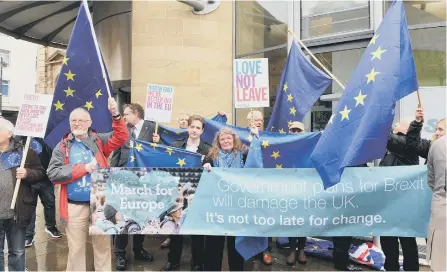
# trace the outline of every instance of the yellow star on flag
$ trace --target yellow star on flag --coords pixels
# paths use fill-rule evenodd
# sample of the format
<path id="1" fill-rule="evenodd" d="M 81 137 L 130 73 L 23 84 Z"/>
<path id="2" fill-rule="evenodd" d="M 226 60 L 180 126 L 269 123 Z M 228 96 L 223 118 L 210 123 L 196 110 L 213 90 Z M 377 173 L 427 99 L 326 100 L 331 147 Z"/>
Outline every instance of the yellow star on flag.
<path id="1" fill-rule="evenodd" d="M 150 143 L 151 147 L 155 148 L 154 149 L 154 151 L 157 146 L 158 148 L 158 144 L 156 143 Z"/>
<path id="2" fill-rule="evenodd" d="M 95 95 L 97 99 L 101 96 L 102 96 L 101 89 L 99 89 L 95 94 Z"/>
<path id="3" fill-rule="evenodd" d="M 135 147 L 135 150 L 136 148 L 139 153 L 142 149 L 143 150 L 142 144 L 141 143 L 137 143 Z"/>
<path id="4" fill-rule="evenodd" d="M 129 161 L 134 162 L 135 160 L 135 156 L 130 156 L 130 157 L 131 160 Z"/>
<path id="5" fill-rule="evenodd" d="M 288 127 L 290 127 L 290 125 L 294 122 L 290 120 L 286 122 L 288 122 Z"/>
<path id="6" fill-rule="evenodd" d="M 381 50 L 380 45 L 377 50 L 371 53 L 371 55 L 372 55 L 374 56 L 370 59 L 373 60 L 376 58 L 380 60 L 381 60 L 381 55 L 388 50 Z"/>
<path id="7" fill-rule="evenodd" d="M 282 169 L 282 164 L 276 164 L 276 169 Z"/>
<path id="8" fill-rule="evenodd" d="M 370 44 L 375 44 L 375 43 L 377 39 L 380 35 L 374 35 L 370 42 Z"/>
<path id="9" fill-rule="evenodd" d="M 328 123 L 333 123 L 333 119 L 335 115 L 333 113 L 330 118 Z"/>
<path id="10" fill-rule="evenodd" d="M 70 96 L 74 97 L 73 94 L 75 91 L 76 90 L 72 90 L 69 86 L 68 89 L 64 90 L 65 94 L 66 92 L 66 97 Z"/>
<path id="11" fill-rule="evenodd" d="M 63 65 L 68 65 L 68 60 L 71 58 L 64 57 L 63 61 Z"/>
<path id="12" fill-rule="evenodd" d="M 355 101 L 356 99 L 356 103 L 355 107 L 357 107 L 359 104 L 364 105 L 364 100 L 367 96 L 368 95 L 363 95 L 360 89 L 358 96 L 354 97 Z"/>
<path id="13" fill-rule="evenodd" d="M 279 151 L 273 151 L 272 155 L 270 156 L 272 157 L 276 160 L 279 156 L 280 157 Z"/>
<path id="14" fill-rule="evenodd" d="M 342 114 L 342 120 L 341 118 L 342 122 L 344 119 L 348 119 L 349 121 L 349 114 L 351 110 L 348 110 L 347 106 L 345 104 L 345 107 L 343 111 L 340 111 L 341 116 Z"/>
<path id="15" fill-rule="evenodd" d="M 169 153 L 170 156 L 172 153 L 175 153 L 172 148 L 166 148 L 166 152 Z"/>
<path id="16" fill-rule="evenodd" d="M 282 127 L 278 132 L 281 134 L 285 134 L 286 133 Z"/>
<path id="17" fill-rule="evenodd" d="M 283 90 L 286 92 L 288 88 L 287 83 L 285 83 L 283 87 Z"/>
<path id="18" fill-rule="evenodd" d="M 86 107 L 88 111 L 93 108 L 95 107 L 92 105 L 92 101 L 86 101 L 85 106 L 84 104 L 85 109 Z"/>
<path id="19" fill-rule="evenodd" d="M 293 98 L 292 94 L 288 94 L 287 99 L 289 102 L 292 102 Z"/>
<path id="20" fill-rule="evenodd" d="M 57 103 L 54 104 L 56 112 L 58 110 L 62 110 L 63 112 L 63 107 L 65 104 L 60 102 L 58 99 Z"/>
<path id="21" fill-rule="evenodd" d="M 79 180 L 77 183 L 78 186 L 81 186 L 82 184 Z"/>
<path id="22" fill-rule="evenodd" d="M 74 81 L 74 76 L 77 74 L 73 74 L 71 71 L 70 69 L 68 73 L 64 73 L 65 76 L 66 74 L 67 80 L 71 80 Z"/>
<path id="23" fill-rule="evenodd" d="M 181 167 L 183 167 L 183 165 L 186 165 L 185 159 L 182 159 L 178 158 L 178 162 L 176 164 L 180 166 Z"/>
<path id="24" fill-rule="evenodd" d="M 367 85 L 370 81 L 374 81 L 375 80 L 375 76 L 381 73 L 379 72 L 375 72 L 375 70 L 373 67 L 371 71 L 369 74 L 365 75 L 367 78 Z"/>
<path id="25" fill-rule="evenodd" d="M 269 146 L 269 142 L 264 140 L 263 139 L 261 146 L 262 144 L 262 146 L 264 149 L 268 147 Z"/>
<path id="26" fill-rule="evenodd" d="M 295 115 L 296 115 L 296 110 L 293 106 L 291 109 L 290 107 L 290 114 Z"/>

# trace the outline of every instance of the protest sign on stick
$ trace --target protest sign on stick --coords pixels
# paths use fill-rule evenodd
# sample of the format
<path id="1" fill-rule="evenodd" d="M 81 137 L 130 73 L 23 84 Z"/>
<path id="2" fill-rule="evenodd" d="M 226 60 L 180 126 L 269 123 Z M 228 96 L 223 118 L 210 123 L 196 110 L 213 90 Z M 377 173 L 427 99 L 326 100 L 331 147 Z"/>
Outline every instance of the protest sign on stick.
<path id="1" fill-rule="evenodd" d="M 246 108 L 265 107 L 269 107 L 269 83 L 268 60 L 267 58 L 262 58 L 258 59 L 234 59 L 234 86 L 235 108 Z"/>
<path id="2" fill-rule="evenodd" d="M 147 96 L 145 110 L 145 114 L 144 119 L 156 122 L 155 134 L 158 134 L 158 122 L 164 122 L 169 123 L 171 120 L 173 104 L 174 92 L 174 87 L 154 84 L 149 83 L 147 89 Z"/>
<path id="3" fill-rule="evenodd" d="M 23 150 L 20 168 L 23 168 L 25 163 L 31 139 L 31 137 L 37 137 L 42 138 L 44 137 L 51 108 L 52 97 L 51 95 L 33 94 L 25 94 L 20 109 L 14 132 L 14 135 L 19 136 L 28 136 Z M 20 185 L 22 179 L 17 179 L 13 197 L 10 208 L 14 209 Z"/>

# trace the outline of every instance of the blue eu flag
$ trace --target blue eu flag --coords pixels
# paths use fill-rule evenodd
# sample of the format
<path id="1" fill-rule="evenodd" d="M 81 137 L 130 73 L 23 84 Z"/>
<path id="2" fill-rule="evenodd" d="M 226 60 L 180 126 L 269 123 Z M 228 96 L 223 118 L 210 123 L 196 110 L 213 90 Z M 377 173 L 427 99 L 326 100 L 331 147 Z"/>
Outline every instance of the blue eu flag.
<path id="1" fill-rule="evenodd" d="M 262 237 L 236 237 L 235 244 L 236 249 L 245 260 L 247 260 L 260 253 L 267 249 L 268 245 L 268 238 Z M 251 142 L 249 152 L 245 164 L 244 168 L 263 168 L 263 160 L 262 156 L 261 143 L 259 137 L 253 137 L 253 139 Z"/>
<path id="2" fill-rule="evenodd" d="M 314 166 L 322 178 L 325 188 L 331 187 L 339 182 L 345 167 L 359 165 L 375 159 L 382 158 L 385 152 L 387 140 L 390 127 L 394 118 L 396 101 L 418 89 L 417 79 L 405 14 L 404 7 L 402 1 L 396 1 L 392 5 L 385 16 L 377 32 L 373 37 L 342 96 L 337 109 L 331 117 L 329 123 L 311 156 Z"/>
<path id="3" fill-rule="evenodd" d="M 87 16 L 88 8 L 82 1 L 63 62 L 60 74 L 55 88 L 53 100 L 45 138 L 45 142 L 52 148 L 61 140 L 64 135 L 70 131 L 69 120 L 69 115 L 73 109 L 81 107 L 89 111 L 92 121 L 92 128 L 99 132 L 107 132 L 111 131 L 111 115 L 108 109 L 108 97 L 106 84 L 110 84 L 103 79 L 101 67 L 102 57 L 100 58 L 97 53 L 94 41 L 91 22 Z"/>
<path id="4" fill-rule="evenodd" d="M 190 168 L 201 167 L 201 159 L 202 155 L 197 153 L 191 152 L 181 149 L 137 140 L 132 140 L 130 147 L 131 148 L 127 164 L 128 167 L 179 167 Z"/>
<path id="5" fill-rule="evenodd" d="M 295 121 L 302 121 L 304 117 L 318 99 L 332 82 L 331 78 L 314 66 L 305 56 L 299 47 L 293 41 L 278 87 L 276 100 L 272 115 L 267 128 L 268 131 L 278 131 L 285 134 L 288 130 L 288 125 Z"/>

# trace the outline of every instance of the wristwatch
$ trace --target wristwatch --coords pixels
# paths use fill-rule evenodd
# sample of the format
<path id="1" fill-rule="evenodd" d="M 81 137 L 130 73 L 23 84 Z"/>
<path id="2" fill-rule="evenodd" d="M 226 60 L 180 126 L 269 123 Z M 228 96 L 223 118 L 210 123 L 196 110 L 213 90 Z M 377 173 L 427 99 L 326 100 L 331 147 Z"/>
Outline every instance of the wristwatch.
<path id="1" fill-rule="evenodd" d="M 112 116 L 115 121 L 117 121 L 121 119 L 121 114 L 117 114 L 119 115 Z"/>

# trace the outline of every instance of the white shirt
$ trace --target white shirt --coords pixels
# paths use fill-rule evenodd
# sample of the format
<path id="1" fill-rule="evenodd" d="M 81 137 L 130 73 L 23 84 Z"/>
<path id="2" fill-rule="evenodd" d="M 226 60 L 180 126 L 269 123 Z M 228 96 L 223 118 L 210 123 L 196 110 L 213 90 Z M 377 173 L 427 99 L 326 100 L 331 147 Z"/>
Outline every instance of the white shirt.
<path id="1" fill-rule="evenodd" d="M 142 129 L 144 122 L 143 118 L 142 120 L 139 121 L 134 127 L 135 140 L 136 139 L 137 139 Z"/>

